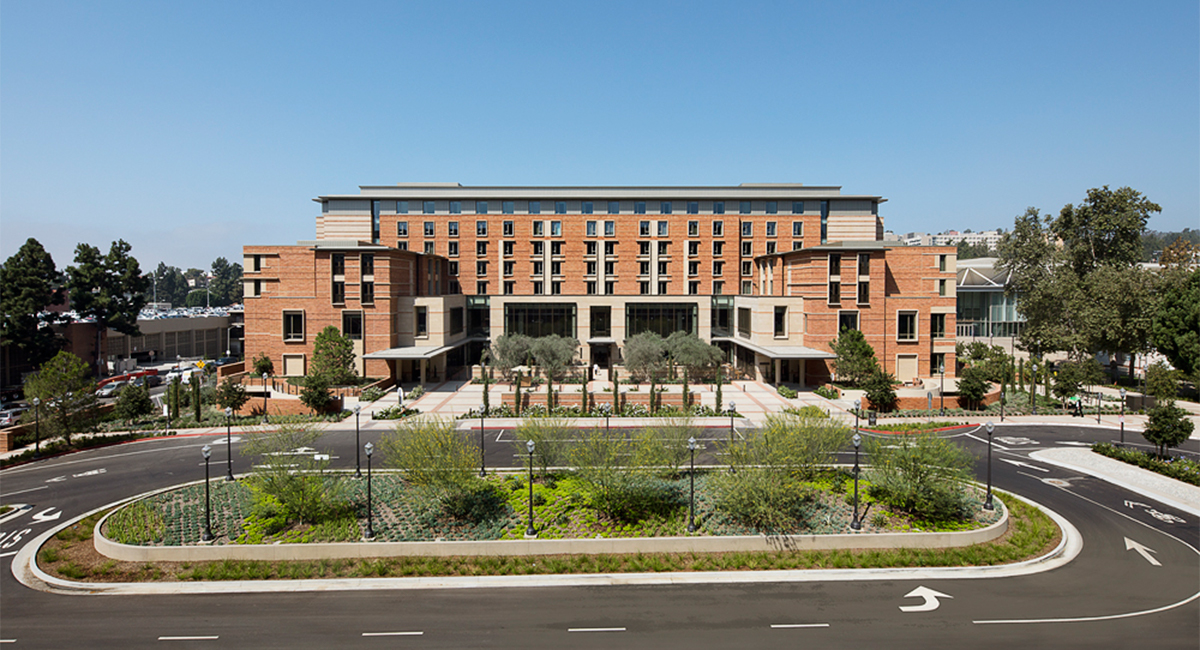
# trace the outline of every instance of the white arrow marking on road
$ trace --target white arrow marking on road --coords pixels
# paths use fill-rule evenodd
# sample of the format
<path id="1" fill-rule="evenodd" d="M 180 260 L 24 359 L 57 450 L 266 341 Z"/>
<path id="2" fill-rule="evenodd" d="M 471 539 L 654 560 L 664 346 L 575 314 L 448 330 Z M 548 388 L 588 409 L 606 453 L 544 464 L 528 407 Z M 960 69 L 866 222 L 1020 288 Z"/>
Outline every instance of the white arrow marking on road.
<path id="1" fill-rule="evenodd" d="M 1050 471 L 1048 469 L 1038 466 L 1025 463 L 1020 461 L 1016 461 L 1004 458 L 999 458 L 998 460 L 1020 467 L 1032 469 L 1039 471 L 1048 473 Z"/>
<path id="2" fill-rule="evenodd" d="M 1150 554 L 1157 552 L 1126 537 L 1125 539 L 1125 550 L 1135 550 L 1145 559 L 1154 566 L 1161 566 L 1160 562 Z"/>
<path id="3" fill-rule="evenodd" d="M 50 483 L 61 482 L 67 480 L 67 476 L 60 476 L 50 479 L 49 479 L 44 482 Z"/>
<path id="4" fill-rule="evenodd" d="M 48 514 L 56 508 L 51 507 L 33 515 L 32 517 L 34 521 L 41 522 L 46 522 L 56 520 L 60 518 L 62 514 L 61 510 L 52 515 Z"/>
<path id="5" fill-rule="evenodd" d="M 906 594 L 905 598 L 919 597 L 925 599 L 921 605 L 899 606 L 899 609 L 904 612 L 917 612 L 932 611 L 938 609 L 940 603 L 937 598 L 953 598 L 952 596 L 932 590 L 923 586 L 919 587 Z"/>
<path id="6" fill-rule="evenodd" d="M 1149 504 L 1145 504 L 1143 503 L 1126 500 L 1124 502 L 1124 506 L 1131 508 L 1139 507 L 1148 508 L 1150 507 Z"/>
<path id="7" fill-rule="evenodd" d="M 1091 443 L 1082 442 L 1078 441 L 1057 441 L 1056 444 L 1062 445 L 1075 446 L 1079 446 L 1090 447 Z"/>
<path id="8" fill-rule="evenodd" d="M 81 473 L 71 475 L 76 478 L 83 477 L 92 476 L 106 473 L 106 468 L 101 468 L 99 469 L 92 470 Z"/>

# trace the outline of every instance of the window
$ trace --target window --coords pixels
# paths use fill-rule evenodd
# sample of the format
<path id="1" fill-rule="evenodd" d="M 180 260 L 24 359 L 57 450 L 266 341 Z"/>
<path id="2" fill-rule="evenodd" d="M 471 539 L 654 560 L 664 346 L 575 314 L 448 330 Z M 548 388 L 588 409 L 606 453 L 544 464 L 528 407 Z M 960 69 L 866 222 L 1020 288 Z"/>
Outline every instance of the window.
<path id="1" fill-rule="evenodd" d="M 857 284 L 857 303 L 861 305 L 865 305 L 869 304 L 870 294 L 870 285 L 869 281 L 859 281 Z"/>
<path id="2" fill-rule="evenodd" d="M 935 353 L 931 355 L 931 362 L 930 373 L 933 374 L 944 372 L 945 357 L 945 353 Z"/>
<path id="3" fill-rule="evenodd" d="M 408 249 L 408 242 L 398 241 L 396 245 L 397 250 L 407 251 Z"/>
<path id="4" fill-rule="evenodd" d="M 698 214 L 699 208 L 699 202 L 687 202 L 687 214 Z"/>
<path id="5" fill-rule="evenodd" d="M 593 261 L 588 261 L 590 262 L 586 262 L 586 269 L 585 274 L 589 276 L 595 276 L 597 269 L 597 263 Z"/>
<path id="6" fill-rule="evenodd" d="M 615 274 L 615 262 L 605 262 L 605 274 L 610 276 Z"/>
<path id="7" fill-rule="evenodd" d="M 634 202 L 634 214 L 646 214 L 646 204 L 644 201 Z"/>
<path id="8" fill-rule="evenodd" d="M 941 272 L 946 272 L 947 268 L 947 257 L 949 256 L 943 254 L 938 256 L 938 270 Z"/>
<path id="9" fill-rule="evenodd" d="M 559 241 L 551 242 L 551 254 L 554 256 L 561 256 L 562 252 L 563 242 Z"/>
<path id="10" fill-rule="evenodd" d="M 946 314 L 935 314 L 937 313 L 931 315 L 931 327 L 930 336 L 933 338 L 944 338 L 946 329 Z"/>
<path id="11" fill-rule="evenodd" d="M 713 204 L 713 214 L 725 214 L 725 202 L 721 201 L 714 201 Z"/>
<path id="12" fill-rule="evenodd" d="M 456 221 L 451 221 L 447 223 L 448 229 L 448 237 L 459 237 L 459 223 Z"/>
<path id="13" fill-rule="evenodd" d="M 860 253 L 857 257 L 857 275 L 862 276 L 868 276 L 870 271 L 870 254 L 866 253 Z"/>
<path id="14" fill-rule="evenodd" d="M 479 276 L 485 276 L 487 273 L 487 269 L 488 261 L 477 261 L 476 266 L 476 274 Z"/>
<path id="15" fill-rule="evenodd" d="M 513 295 L 515 291 L 515 281 L 507 281 L 503 283 L 503 290 L 505 295 Z"/>
<path id="16" fill-rule="evenodd" d="M 434 242 L 430 241 L 426 241 L 424 244 L 424 253 L 427 255 L 431 255 L 435 254 L 434 247 Z"/>
<path id="17" fill-rule="evenodd" d="M 373 304 L 374 300 L 374 281 L 365 281 L 361 283 L 360 290 L 360 302 L 366 304 Z"/>
<path id="18" fill-rule="evenodd" d="M 459 273 L 459 262 L 455 261 L 448 262 L 448 275 L 453 276 L 457 276 Z"/>
<path id="19" fill-rule="evenodd" d="M 787 306 L 776 306 L 774 309 L 774 337 L 785 337 L 787 334 Z"/>
<path id="20" fill-rule="evenodd" d="M 739 204 L 739 214 L 750 214 L 752 210 L 752 201 L 741 201 Z"/>
<path id="21" fill-rule="evenodd" d="M 938 279 L 938 296 L 946 296 L 947 294 L 948 281 L 945 279 Z"/>
<path id="22" fill-rule="evenodd" d="M 639 236 L 646 237 L 650 236 L 650 221 L 639 221 Z"/>
<path id="23" fill-rule="evenodd" d="M 776 242 L 771 241 L 766 243 L 766 254 L 771 255 L 776 253 Z"/>
<path id="24" fill-rule="evenodd" d="M 532 283 L 533 285 L 533 293 L 536 295 L 544 295 L 543 286 L 543 282 L 539 281 L 536 281 Z"/>
<path id="25" fill-rule="evenodd" d="M 697 276 L 699 273 L 699 262 L 692 261 L 688 263 L 688 276 Z"/>
<path id="26" fill-rule="evenodd" d="M 657 265 L 658 273 L 660 275 L 668 275 L 668 263 L 664 261 L 660 261 Z"/>
<path id="27" fill-rule="evenodd" d="M 660 202 L 660 214 L 672 214 L 672 202 L 668 201 Z"/>
<path id="28" fill-rule="evenodd" d="M 450 241 L 448 244 L 448 257 L 457 257 L 459 254 L 459 242 L 455 241 Z M 433 242 L 426 242 L 427 249 L 426 253 L 432 253 L 432 248 Z"/>
<path id="29" fill-rule="evenodd" d="M 714 261 L 712 268 L 712 276 L 719 276 L 723 275 L 723 261 Z"/>
<path id="30" fill-rule="evenodd" d="M 435 214 L 435 201 L 423 201 L 423 214 Z"/>
<path id="31" fill-rule="evenodd" d="M 462 332 L 465 326 L 464 311 L 463 307 L 454 307 L 449 310 L 449 334 L 457 334 Z"/>
<path id="32" fill-rule="evenodd" d="M 423 225 L 424 236 L 428 238 L 435 236 L 435 223 L 426 221 Z"/>
<path id="33" fill-rule="evenodd" d="M 283 340 L 286 342 L 303 342 L 305 337 L 304 326 L 304 311 L 283 311 Z"/>
<path id="34" fill-rule="evenodd" d="M 562 221 L 551 221 L 550 235 L 553 237 L 562 237 Z"/>
<path id="35" fill-rule="evenodd" d="M 792 250 L 798 250 L 802 249 L 803 245 L 803 241 L 795 240 L 797 241 L 793 241 L 792 246 L 793 246 Z"/>
<path id="36" fill-rule="evenodd" d="M 639 251 L 639 255 L 645 256 L 650 254 L 650 242 L 646 241 L 638 241 Z"/>
<path id="37" fill-rule="evenodd" d="M 488 234 L 488 222 L 482 220 L 476 222 L 476 235 L 479 237 L 486 237 Z"/>
<path id="38" fill-rule="evenodd" d="M 594 281 L 589 281 L 585 283 L 585 289 L 586 295 L 596 295 L 596 286 L 598 284 Z"/>
<path id="39" fill-rule="evenodd" d="M 257 272 L 262 271 L 263 265 L 263 255 L 256 254 L 252 256 L 252 271 Z"/>
<path id="40" fill-rule="evenodd" d="M 741 244 L 741 256 L 746 257 L 751 257 L 753 253 L 752 252 L 752 241 L 743 241 Z"/>
<path id="41" fill-rule="evenodd" d="M 566 202 L 562 201 L 556 201 L 555 204 L 555 214 L 566 214 Z"/>
<path id="42" fill-rule="evenodd" d="M 540 261 L 534 261 L 533 264 L 533 274 L 539 276 L 544 274 L 544 263 Z"/>
<path id="43" fill-rule="evenodd" d="M 690 281 L 688 284 L 688 291 L 689 295 L 698 295 L 700 290 L 700 281 Z"/>
<path id="44" fill-rule="evenodd" d="M 530 201 L 528 204 L 528 210 L 529 214 L 540 214 L 540 201 Z"/>
<path id="45" fill-rule="evenodd" d="M 723 237 L 723 221 L 718 221 L 712 222 L 712 235 L 715 237 Z"/>
<path id="46" fill-rule="evenodd" d="M 342 253 L 333 253 L 331 256 L 332 275 L 337 276 L 345 275 L 345 255 Z"/>
<path id="47" fill-rule="evenodd" d="M 396 210 L 397 214 L 407 214 L 409 211 L 409 201 L 396 201 Z"/>
<path id="48" fill-rule="evenodd" d="M 777 237 L 777 223 L 773 221 L 766 223 L 766 237 Z"/>
<path id="49" fill-rule="evenodd" d="M 449 204 L 449 212 L 452 214 L 460 214 L 462 209 L 462 205 L 461 201 L 451 201 Z"/>
<path id="50" fill-rule="evenodd" d="M 515 262 L 507 261 L 503 263 L 503 276 L 509 277 L 513 275 L 515 266 Z"/>
<path id="51" fill-rule="evenodd" d="M 644 262 L 639 262 L 639 275 L 649 275 L 650 271 L 650 263 L 646 261 L 642 261 Z"/>
<path id="52" fill-rule="evenodd" d="M 616 283 L 613 281 L 605 281 L 605 292 L 607 295 L 611 295 L 615 294 L 615 287 Z"/>
<path id="53" fill-rule="evenodd" d="M 840 282 L 836 281 L 830 281 L 828 284 L 828 298 L 827 302 L 830 304 L 840 304 Z"/>
<path id="54" fill-rule="evenodd" d="M 605 256 L 616 256 L 616 242 L 605 242 Z"/>
<path id="55" fill-rule="evenodd" d="M 737 309 L 737 331 L 740 336 L 747 338 L 751 337 L 751 309 L 742 307 Z"/>
<path id="56" fill-rule="evenodd" d="M 766 210 L 765 210 L 767 214 L 777 214 L 778 210 L 778 203 L 775 201 L 767 201 L 766 204 Z"/>
<path id="57" fill-rule="evenodd" d="M 476 288 L 476 295 L 486 295 L 488 292 L 487 288 L 489 284 L 485 281 L 477 281 Z"/>
<path id="58" fill-rule="evenodd" d="M 506 257 L 512 257 L 514 253 L 514 242 L 510 241 L 504 241 L 502 245 L 503 247 L 503 255 Z"/>
<path id="59" fill-rule="evenodd" d="M 333 304 L 341 304 L 345 302 L 345 287 L 344 282 L 338 281 L 334 281 L 332 284 L 331 294 Z"/>
<path id="60" fill-rule="evenodd" d="M 371 201 L 372 215 L 371 228 L 372 236 L 371 243 L 379 243 L 379 238 L 381 221 L 380 216 L 380 201 Z"/>
<path id="61" fill-rule="evenodd" d="M 840 268 L 841 254 L 830 254 L 828 257 L 828 276 L 840 276 Z"/>
<path id="62" fill-rule="evenodd" d="M 821 209 L 820 214 L 820 244 L 824 245 L 827 241 L 828 231 L 829 201 L 821 201 L 820 204 Z"/>
<path id="63" fill-rule="evenodd" d="M 557 276 L 562 275 L 562 262 L 556 262 L 551 262 L 551 274 Z"/>
<path id="64" fill-rule="evenodd" d="M 751 280 L 743 280 L 741 286 L 741 291 L 742 295 L 752 295 L 753 283 Z"/>
<path id="65" fill-rule="evenodd" d="M 804 203 L 801 201 L 793 201 L 791 210 L 792 214 L 803 214 L 804 210 Z"/>
<path id="66" fill-rule="evenodd" d="M 688 221 L 687 228 L 689 237 L 695 237 L 699 235 L 699 221 Z"/>
<path id="67" fill-rule="evenodd" d="M 639 282 L 639 293 L 642 295 L 650 295 L 650 283 L 645 281 L 641 281 L 643 282 Z"/>
<path id="68" fill-rule="evenodd" d="M 595 237 L 597 234 L 597 222 L 593 221 L 586 221 L 586 228 L 585 232 L 587 237 Z"/>
<path id="69" fill-rule="evenodd" d="M 753 236 L 753 222 L 745 221 L 741 223 L 741 236 L 744 238 L 748 238 Z"/>
<path id="70" fill-rule="evenodd" d="M 607 210 L 608 214 L 619 214 L 620 210 L 618 201 L 609 201 L 607 206 Z"/>
<path id="71" fill-rule="evenodd" d="M 660 281 L 658 284 L 658 295 L 664 295 L 668 293 L 668 282 L 664 281 Z"/>
<path id="72" fill-rule="evenodd" d="M 714 281 L 713 284 L 712 293 L 715 295 L 723 295 L 723 282 L 719 281 Z"/>
<path id="73" fill-rule="evenodd" d="M 657 252 L 659 256 L 669 256 L 669 242 L 661 241 L 657 243 Z"/>
<path id="74" fill-rule="evenodd" d="M 514 221 L 504 221 L 502 224 L 502 235 L 505 237 L 510 237 L 514 236 Z"/>
<path id="75" fill-rule="evenodd" d="M 838 311 L 838 332 L 845 330 L 859 330 L 859 311 Z"/>
<path id="76" fill-rule="evenodd" d="M 342 313 L 342 332 L 344 336 L 353 340 L 361 340 L 363 337 L 363 313 L 360 311 L 347 311 Z"/>
<path id="77" fill-rule="evenodd" d="M 917 341 L 917 312 L 906 312 L 902 311 L 897 314 L 897 341 Z"/>
<path id="78" fill-rule="evenodd" d="M 544 247 L 543 242 L 537 241 L 532 242 L 533 256 L 539 256 L 543 255 Z"/>
<path id="79" fill-rule="evenodd" d="M 397 223 L 397 237 L 408 237 L 408 221 L 401 221 Z"/>
<path id="80" fill-rule="evenodd" d="M 502 201 L 502 214 L 514 214 L 515 205 L 513 201 Z"/>
<path id="81" fill-rule="evenodd" d="M 362 253 L 360 256 L 360 272 L 362 276 L 373 276 L 374 272 L 374 254 L 370 253 Z"/>
<path id="82" fill-rule="evenodd" d="M 803 222 L 799 221 L 794 221 L 792 224 L 792 237 L 803 237 Z"/>
<path id="83" fill-rule="evenodd" d="M 751 276 L 753 273 L 752 262 L 748 261 L 743 261 L 741 264 L 741 276 Z"/>
<path id="84" fill-rule="evenodd" d="M 589 201 L 583 201 L 581 209 L 582 214 L 593 214 L 594 210 L 594 206 L 593 202 Z"/>
<path id="85" fill-rule="evenodd" d="M 712 243 L 713 252 L 713 256 L 718 257 L 723 255 L 723 242 L 716 241 Z"/>
<path id="86" fill-rule="evenodd" d="M 476 214 L 488 214 L 488 202 L 484 201 L 476 201 L 476 206 L 475 210 Z"/>
<path id="87" fill-rule="evenodd" d="M 597 242 L 593 241 L 585 242 L 585 255 L 590 256 L 595 256 L 597 253 Z"/>
<path id="88" fill-rule="evenodd" d="M 544 221 L 532 221 L 532 234 L 536 237 L 540 236 L 544 236 Z"/>
<path id="89" fill-rule="evenodd" d="M 699 255 L 699 242 L 695 241 L 690 241 L 692 242 L 688 242 L 688 257 L 694 257 Z"/>
<path id="90" fill-rule="evenodd" d="M 657 221 L 657 237 L 668 237 L 668 221 Z"/>
<path id="91" fill-rule="evenodd" d="M 605 237 L 611 237 L 615 236 L 615 221 L 604 221 L 604 233 Z"/>
<path id="92" fill-rule="evenodd" d="M 551 283 L 551 291 L 552 295 L 561 295 L 562 291 L 561 292 L 562 282 L 555 281 Z"/>
<path id="93" fill-rule="evenodd" d="M 487 241 L 476 241 L 476 256 L 487 256 L 488 243 Z"/>

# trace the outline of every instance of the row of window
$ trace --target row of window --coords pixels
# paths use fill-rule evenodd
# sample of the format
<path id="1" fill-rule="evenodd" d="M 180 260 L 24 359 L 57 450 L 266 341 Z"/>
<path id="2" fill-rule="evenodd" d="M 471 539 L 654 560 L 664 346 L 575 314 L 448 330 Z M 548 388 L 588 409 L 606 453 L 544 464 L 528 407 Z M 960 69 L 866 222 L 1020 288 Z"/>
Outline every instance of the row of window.
<path id="1" fill-rule="evenodd" d="M 639 241 L 639 256 L 650 256 L 651 243 L 656 243 L 658 256 L 669 256 L 669 242 L 657 242 Z M 742 241 L 740 248 L 741 257 L 754 257 L 754 246 L 752 241 Z M 454 258 L 460 256 L 460 246 L 458 241 L 449 241 L 447 245 L 447 257 Z M 502 242 L 502 257 L 514 257 L 515 248 L 513 241 Z M 556 256 L 563 256 L 564 241 L 550 242 L 551 255 Z M 488 255 L 489 241 L 476 241 L 476 256 L 484 256 Z M 596 256 L 599 249 L 597 242 L 585 242 L 585 256 L 592 257 Z M 711 243 L 713 257 L 721 257 L 724 253 L 724 242 L 715 241 Z M 544 255 L 544 242 L 536 241 L 532 243 L 531 255 L 536 257 Z M 688 257 L 699 257 L 700 242 L 688 242 Z M 610 257 L 616 256 L 616 242 L 605 242 L 605 256 Z M 426 241 L 422 252 L 429 255 L 436 254 L 435 242 Z M 777 242 L 766 242 L 765 253 L 771 255 L 777 252 Z M 398 250 L 408 250 L 406 242 L 397 242 Z M 801 242 L 793 242 L 793 250 L 801 249 Z"/>
<path id="2" fill-rule="evenodd" d="M 659 237 L 669 237 L 669 223 L 665 221 L 639 221 L 639 236 L 650 237 L 653 231 Z M 562 236 L 562 221 L 532 221 L 532 236 L 536 237 L 547 236 L 546 224 L 549 224 L 549 237 Z M 603 223 L 603 237 L 615 237 L 615 221 L 586 221 L 586 237 L 599 237 L 599 225 Z M 436 236 L 436 222 L 427 221 L 422 224 L 424 237 L 431 238 Z M 754 223 L 746 221 L 741 223 L 741 237 L 746 238 L 754 237 Z M 501 234 L 505 237 L 515 237 L 515 225 L 513 221 L 503 221 Z M 765 222 L 765 237 L 776 237 L 778 233 L 778 225 L 776 221 Z M 488 237 L 488 221 L 476 221 L 476 237 Z M 700 221 L 688 221 L 688 237 L 698 237 L 700 233 Z M 397 226 L 397 237 L 409 237 L 409 225 L 407 221 L 398 221 Z M 449 237 L 458 237 L 460 233 L 459 222 L 451 221 L 447 223 L 447 233 Z M 724 237 L 723 221 L 712 221 L 712 237 Z M 803 222 L 795 220 L 792 224 L 792 237 L 803 237 Z"/>
<path id="3" fill-rule="evenodd" d="M 779 214 L 780 201 L 738 201 L 738 210 L 739 214 L 752 214 L 757 206 L 765 214 Z M 674 214 L 676 209 L 676 201 L 659 201 L 658 206 L 658 214 Z M 580 201 L 578 205 L 580 214 L 596 214 L 596 201 Z M 517 205 L 516 201 L 500 201 L 499 205 L 501 214 L 515 214 Z M 494 204 L 487 201 L 475 201 L 475 214 L 489 214 Z M 524 202 L 527 214 L 542 214 L 541 200 Z M 678 202 L 683 204 L 687 214 L 699 214 L 701 203 L 697 201 Z M 421 201 L 421 209 L 423 214 L 436 214 L 437 201 Z M 713 201 L 710 206 L 712 214 L 726 214 L 726 201 Z M 461 214 L 463 210 L 463 201 L 449 201 L 447 206 L 449 214 Z M 553 206 L 554 214 L 566 214 L 568 209 L 568 201 L 554 201 Z M 396 214 L 410 214 L 410 201 L 396 201 Z M 607 201 L 607 214 L 621 214 L 621 201 Z M 633 214 L 647 214 L 647 201 L 634 201 L 633 206 Z M 791 214 L 804 214 L 804 201 L 791 201 Z"/>

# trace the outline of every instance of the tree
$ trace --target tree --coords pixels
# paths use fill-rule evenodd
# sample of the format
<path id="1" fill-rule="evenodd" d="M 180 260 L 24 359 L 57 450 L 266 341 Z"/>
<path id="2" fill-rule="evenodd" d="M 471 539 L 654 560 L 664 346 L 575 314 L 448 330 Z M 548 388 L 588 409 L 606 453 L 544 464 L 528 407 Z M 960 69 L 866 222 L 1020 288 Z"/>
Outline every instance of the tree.
<path id="1" fill-rule="evenodd" d="M 1141 193 L 1128 187 L 1123 187 L 1114 191 L 1104 186 L 1088 190 L 1086 199 L 1079 206 L 1067 205 L 1061 210 L 1059 217 L 1051 223 L 1050 232 L 1062 241 L 1064 258 L 1077 276 L 1084 277 L 1101 265 L 1132 266 L 1141 260 L 1141 237 L 1151 213 L 1161 212 L 1161 207 L 1145 198 Z"/>
<path id="2" fill-rule="evenodd" d="M 494 361 L 496 367 L 499 368 L 505 379 L 511 381 L 514 369 L 527 364 L 530 360 L 533 339 L 523 334 L 505 334 L 498 337 L 491 347 L 491 357 Z"/>
<path id="3" fill-rule="evenodd" d="M 31 400 L 35 398 L 41 400 L 44 415 L 40 425 L 50 436 L 62 435 L 69 447 L 71 434 L 88 428 L 95 417 L 95 384 L 91 378 L 88 366 L 82 359 L 66 351 L 61 351 L 41 366 L 38 371 L 27 379 L 24 386 L 25 398 Z"/>
<path id="4" fill-rule="evenodd" d="M 1148 421 L 1142 436 L 1149 442 L 1157 446 L 1159 457 L 1165 456 L 1165 449 L 1177 447 L 1189 438 L 1195 426 L 1187 417 L 1187 412 L 1170 402 L 1156 406 L 1150 411 Z"/>
<path id="5" fill-rule="evenodd" d="M 231 264 L 223 257 L 219 257 L 211 264 L 211 272 L 212 278 L 209 284 L 211 298 L 213 306 L 224 306 L 242 301 L 242 268 L 240 264 Z"/>
<path id="6" fill-rule="evenodd" d="M 864 382 L 863 387 L 866 391 L 866 396 L 872 407 L 880 412 L 889 412 L 895 408 L 898 400 L 894 387 L 895 377 L 879 368 Z"/>
<path id="7" fill-rule="evenodd" d="M 694 377 L 696 372 L 714 368 L 724 361 L 725 354 L 719 347 L 704 342 L 695 334 L 688 332 L 675 332 L 665 340 L 666 349 L 674 362 L 691 371 Z"/>
<path id="8" fill-rule="evenodd" d="M 103 256 L 96 247 L 81 243 L 76 247 L 75 265 L 68 268 L 68 289 L 72 308 L 82 317 L 94 318 L 96 329 L 95 351 L 96 355 L 96 372 L 99 377 L 105 367 L 101 353 L 101 338 L 110 327 L 128 336 L 140 336 L 137 321 L 141 308 L 146 304 L 145 292 L 150 280 L 142 275 L 137 260 L 130 255 L 131 246 L 122 239 L 111 245 L 109 253 Z"/>
<path id="9" fill-rule="evenodd" d="M 274 373 L 273 360 L 264 352 L 259 352 L 261 353 L 252 359 L 252 364 L 255 375 L 260 376 L 264 374 L 273 375 Z"/>
<path id="10" fill-rule="evenodd" d="M 876 372 L 878 366 L 873 348 L 866 342 L 863 334 L 860 330 L 844 328 L 834 341 L 830 342 L 830 347 L 837 356 L 834 365 L 838 380 L 854 386 L 859 385 Z"/>
<path id="11" fill-rule="evenodd" d="M 300 399 L 303 404 L 312 410 L 315 414 L 319 414 L 329 405 L 333 398 L 330 392 L 328 383 L 324 376 L 319 374 L 310 374 L 306 379 L 305 384 L 300 393 Z"/>
<path id="12" fill-rule="evenodd" d="M 990 387 L 986 370 L 981 366 L 970 366 L 962 371 L 958 377 L 957 388 L 959 396 L 963 398 L 971 405 L 977 407 L 983 399 Z"/>
<path id="13" fill-rule="evenodd" d="M 1080 307 L 1085 311 L 1086 332 L 1090 335 L 1085 349 L 1092 353 L 1101 351 L 1129 353 L 1131 367 L 1133 363 L 1132 355 L 1148 352 L 1151 348 L 1156 283 L 1154 274 L 1138 266 L 1123 267 L 1104 265 L 1093 271 L 1086 279 L 1085 293 L 1087 298 Z"/>
<path id="14" fill-rule="evenodd" d="M 971 244 L 964 239 L 959 241 L 957 245 L 957 259 L 962 260 L 968 259 L 989 257 L 994 255 L 994 251 L 985 243 Z"/>
<path id="15" fill-rule="evenodd" d="M 218 403 L 223 409 L 230 408 L 236 412 L 242 408 L 249 399 L 243 384 L 227 377 L 226 380 L 219 385 L 216 397 Z"/>
<path id="16" fill-rule="evenodd" d="M 157 302 L 168 303 L 176 307 L 184 304 L 190 288 L 182 271 L 178 268 L 161 262 L 152 274 L 152 281 L 146 290 L 145 299 L 149 302 Z"/>
<path id="17" fill-rule="evenodd" d="M 1062 401 L 1078 394 L 1084 385 L 1093 385 L 1103 380 L 1103 373 L 1097 361 L 1091 357 L 1078 361 L 1070 360 L 1060 364 L 1054 376 L 1053 393 Z"/>
<path id="18" fill-rule="evenodd" d="M 1193 378 L 1200 374 L 1200 268 L 1185 276 L 1175 274 L 1164 283 L 1159 293 L 1159 302 L 1153 314 L 1151 326 L 1151 338 L 1155 347 L 1174 367 Z"/>
<path id="19" fill-rule="evenodd" d="M 116 417 L 127 422 L 131 422 L 139 418 L 153 413 L 154 407 L 147 389 L 144 385 L 132 385 L 124 388 L 118 395 L 114 409 Z"/>
<path id="20" fill-rule="evenodd" d="M 352 383 L 356 376 L 354 365 L 355 358 L 353 341 L 344 335 L 334 326 L 330 325 L 323 329 L 317 336 L 314 343 L 314 349 L 309 371 L 309 378 L 320 376 L 333 386 Z"/>
<path id="21" fill-rule="evenodd" d="M 1026 321 L 1020 337 L 1020 347 L 1036 358 L 1048 352 L 1064 349 L 1065 330 L 1063 285 L 1069 283 L 1070 279 L 1059 276 L 1058 253 L 1050 238 L 1049 228 L 1036 208 L 1029 207 L 1024 214 L 1016 218 L 1013 230 L 1003 237 L 998 248 L 997 268 L 1008 273 L 1009 279 L 1005 286 L 1005 295 L 1018 301 L 1019 309 Z"/>
<path id="22" fill-rule="evenodd" d="M 641 378 L 647 378 L 659 372 L 665 363 L 666 344 L 663 338 L 656 333 L 647 331 L 637 334 L 626 339 L 623 354 L 625 367 L 630 373 L 632 377 Z"/>
<path id="23" fill-rule="evenodd" d="M 1155 397 L 1159 403 L 1166 403 L 1173 402 L 1178 394 L 1179 383 L 1176 375 L 1176 371 L 1160 361 L 1149 366 L 1146 371 L 1146 387 L 1149 394 Z"/>
<path id="24" fill-rule="evenodd" d="M 531 351 L 537 363 L 551 385 L 561 379 L 574 357 L 579 344 L 576 339 L 552 334 L 534 339 Z"/>
<path id="25" fill-rule="evenodd" d="M 38 315 L 52 305 L 62 304 L 63 298 L 61 289 L 62 275 L 57 269 L 52 257 L 35 238 L 31 238 L 0 267 L 0 312 L 2 316 L 0 323 L 0 337 L 16 359 L 33 367 L 40 366 L 54 355 L 61 346 L 61 341 L 54 333 L 51 320 L 44 320 Z"/>

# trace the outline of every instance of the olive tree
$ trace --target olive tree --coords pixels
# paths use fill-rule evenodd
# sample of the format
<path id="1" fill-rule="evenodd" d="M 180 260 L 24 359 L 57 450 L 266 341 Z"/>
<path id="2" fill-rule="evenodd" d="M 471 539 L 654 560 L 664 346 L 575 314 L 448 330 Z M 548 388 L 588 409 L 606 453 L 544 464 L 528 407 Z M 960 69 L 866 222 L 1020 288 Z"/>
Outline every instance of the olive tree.
<path id="1" fill-rule="evenodd" d="M 95 409 L 97 402 L 95 395 L 96 387 L 87 363 L 75 355 L 61 350 L 26 380 L 24 387 L 25 397 L 30 400 L 38 398 L 44 415 L 40 425 L 50 436 L 61 435 L 69 446 L 71 434 L 87 429 L 96 418 Z"/>

